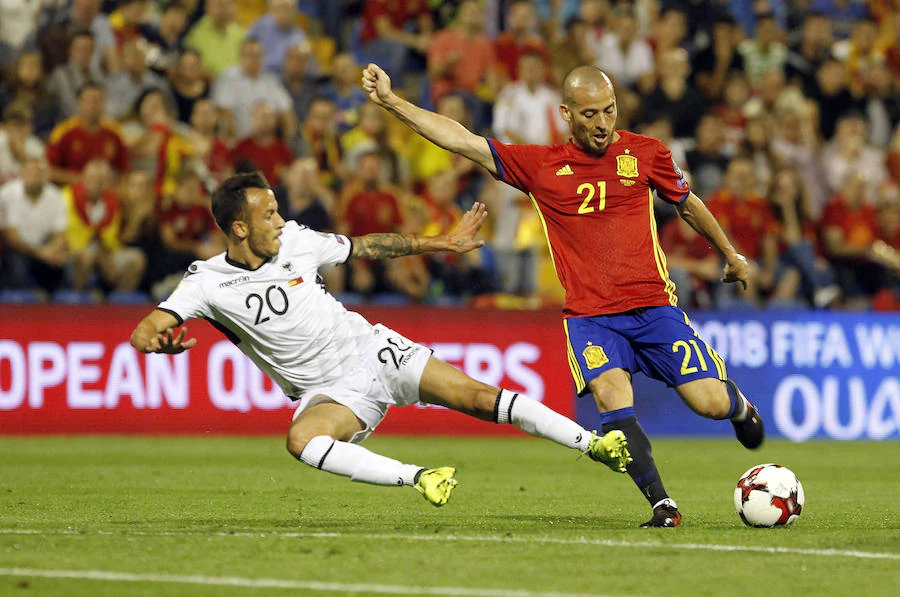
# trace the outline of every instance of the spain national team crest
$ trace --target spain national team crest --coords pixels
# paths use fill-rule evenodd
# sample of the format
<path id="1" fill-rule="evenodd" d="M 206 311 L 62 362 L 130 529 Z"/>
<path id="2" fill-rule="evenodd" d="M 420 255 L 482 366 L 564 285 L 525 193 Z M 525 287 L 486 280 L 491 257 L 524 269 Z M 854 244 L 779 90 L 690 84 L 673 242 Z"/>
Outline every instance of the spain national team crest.
<path id="1" fill-rule="evenodd" d="M 626 149 L 624 154 L 616 156 L 617 168 L 616 174 L 626 179 L 620 179 L 621 183 L 626 186 L 632 186 L 636 182 L 633 180 L 626 180 L 639 177 L 638 166 L 638 161 L 636 157 L 630 154 L 630 150 Z"/>
<path id="2" fill-rule="evenodd" d="M 601 367 L 610 361 L 605 352 L 601 346 L 589 345 L 583 350 L 583 355 L 587 365 L 588 369 L 595 369 Z"/>

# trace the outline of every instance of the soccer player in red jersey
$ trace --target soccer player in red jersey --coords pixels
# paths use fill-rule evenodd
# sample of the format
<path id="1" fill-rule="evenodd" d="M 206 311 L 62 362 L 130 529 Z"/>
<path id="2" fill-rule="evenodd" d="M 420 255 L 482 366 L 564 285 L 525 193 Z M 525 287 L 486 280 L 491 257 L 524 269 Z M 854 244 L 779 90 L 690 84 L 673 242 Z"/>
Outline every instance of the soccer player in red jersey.
<path id="1" fill-rule="evenodd" d="M 764 440 L 763 421 L 732 380 L 728 380 L 724 362 L 693 330 L 685 313 L 678 308 L 674 285 L 669 278 L 665 256 L 659 245 L 653 209 L 653 191 L 675 206 L 678 214 L 717 248 L 726 259 L 722 281 L 746 284 L 750 265 L 735 249 L 703 202 L 693 194 L 668 149 L 658 140 L 615 128 L 617 109 L 614 87 L 604 72 L 586 65 L 574 69 L 564 78 L 561 116 L 569 124 L 572 140 L 563 146 L 509 145 L 471 133 L 456 122 L 413 105 L 393 94 L 389 76 L 378 66 L 370 63 L 363 73 L 362 84 L 371 101 L 387 109 L 416 132 L 444 148 L 473 160 L 499 179 L 527 193 L 540 215 L 558 277 L 567 294 L 563 311 L 569 362 L 579 395 L 592 394 L 600 412 L 604 431 L 619 429 L 624 432 L 633 461 L 627 466 L 629 474 L 654 509 L 652 518 L 641 526 L 672 527 L 681 524 L 681 514 L 665 489 L 653 459 L 650 442 L 636 418 L 631 374 L 638 371 L 669 384 L 695 413 L 711 419 L 730 419 L 741 444 L 755 450 Z"/>

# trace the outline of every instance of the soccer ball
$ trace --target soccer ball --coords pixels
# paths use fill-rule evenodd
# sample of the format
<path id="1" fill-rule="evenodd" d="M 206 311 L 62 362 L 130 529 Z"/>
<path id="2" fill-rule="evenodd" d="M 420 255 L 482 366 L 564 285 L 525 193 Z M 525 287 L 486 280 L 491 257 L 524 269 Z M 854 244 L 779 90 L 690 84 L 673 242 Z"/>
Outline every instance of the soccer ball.
<path id="1" fill-rule="evenodd" d="M 792 471 L 778 464 L 769 463 L 755 466 L 744 473 L 738 483 L 734 493 L 735 508 L 745 524 L 754 527 L 765 527 L 782 526 L 792 524 L 800 515 L 804 502 L 804 490 L 799 480 Z"/>

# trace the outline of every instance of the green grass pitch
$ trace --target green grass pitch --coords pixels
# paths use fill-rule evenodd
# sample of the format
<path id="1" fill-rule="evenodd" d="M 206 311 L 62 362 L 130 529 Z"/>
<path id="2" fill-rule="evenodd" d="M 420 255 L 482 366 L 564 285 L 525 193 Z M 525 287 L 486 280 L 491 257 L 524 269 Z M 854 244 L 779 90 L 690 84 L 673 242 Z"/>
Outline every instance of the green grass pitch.
<path id="1" fill-rule="evenodd" d="M 749 453 L 732 440 L 656 440 L 655 455 L 669 490 L 685 515 L 685 525 L 677 529 L 639 529 L 650 511 L 630 480 L 552 443 L 535 439 L 397 438 L 375 436 L 365 445 L 383 454 L 428 466 L 456 465 L 460 483 L 447 507 L 433 508 L 412 489 L 367 486 L 311 469 L 288 456 L 281 438 L 166 438 L 80 437 L 0 438 L 0 596 L 262 595 L 448 595 L 499 597 L 570 597 L 574 595 L 855 595 L 896 595 L 900 581 L 900 537 L 897 514 L 900 455 L 898 443 L 767 443 L 760 452 Z M 754 464 L 773 461 L 794 469 L 805 486 L 806 505 L 798 523 L 786 529 L 745 528 L 733 510 L 732 493 L 740 474 Z"/>

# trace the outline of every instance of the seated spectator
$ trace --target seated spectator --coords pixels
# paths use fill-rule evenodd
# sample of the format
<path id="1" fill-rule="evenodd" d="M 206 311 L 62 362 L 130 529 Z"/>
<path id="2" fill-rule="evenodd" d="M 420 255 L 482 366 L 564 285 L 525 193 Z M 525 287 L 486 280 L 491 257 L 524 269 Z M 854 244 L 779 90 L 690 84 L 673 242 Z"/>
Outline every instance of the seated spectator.
<path id="1" fill-rule="evenodd" d="M 654 53 L 655 61 L 658 62 L 663 55 L 670 51 L 680 49 L 688 50 L 686 14 L 683 9 L 675 5 L 662 5 L 659 15 L 651 26 L 652 34 L 648 41 Z M 661 68 L 659 72 L 664 72 Z"/>
<path id="2" fill-rule="evenodd" d="M 146 264 L 146 257 L 139 248 L 123 246 L 120 235 L 121 225 L 121 207 L 112 187 L 109 165 L 101 159 L 93 159 L 85 165 L 83 179 L 63 189 L 68 216 L 68 222 L 66 234 L 71 255 L 72 275 L 72 287 L 77 290 L 84 290 L 88 288 L 95 274 L 99 274 L 102 286 L 107 289 L 125 291 L 136 289 L 141 280 Z"/>
<path id="3" fill-rule="evenodd" d="M 746 297 L 753 303 L 759 299 L 761 290 L 772 289 L 778 261 L 778 244 L 779 224 L 767 200 L 753 192 L 753 164 L 745 158 L 737 156 L 729 162 L 722 186 L 707 199 L 708 207 L 739 252 L 759 266 L 748 282 Z M 724 285 L 719 288 L 716 299 L 718 306 L 727 305 L 734 298 L 727 294 L 730 289 Z"/>
<path id="4" fill-rule="evenodd" d="M 145 276 L 153 271 L 154 255 L 159 255 L 159 248 L 157 224 L 155 215 L 157 206 L 151 175 L 147 172 L 134 170 L 122 177 L 117 192 L 120 202 L 121 211 L 120 240 L 125 246 L 135 246 L 139 248 L 147 255 L 153 257 L 149 260 Z"/>
<path id="5" fill-rule="evenodd" d="M 897 92 L 897 84 L 893 79 L 887 65 L 882 63 L 870 66 L 865 75 L 865 89 L 864 114 L 868 124 L 868 136 L 870 144 L 880 150 L 886 150 L 890 144 L 893 133 L 900 121 L 900 96 Z"/>
<path id="6" fill-rule="evenodd" d="M 869 182 L 863 174 L 854 173 L 844 179 L 842 186 L 825 207 L 820 226 L 823 252 L 835 268 L 839 285 L 849 307 L 865 306 L 865 302 L 883 288 L 887 280 L 884 268 L 878 261 L 872 250 L 879 234 L 877 211 L 873 204 L 866 202 L 864 198 L 868 193 Z"/>
<path id="7" fill-rule="evenodd" d="M 183 42 L 186 31 L 188 14 L 185 5 L 175 0 L 169 2 L 164 5 L 157 24 L 149 23 L 139 23 L 139 30 L 140 34 L 147 44 L 146 51 L 148 63 L 153 72 L 162 77 L 166 77 L 175 69 L 184 50 Z"/>
<path id="8" fill-rule="evenodd" d="M 675 283 L 679 305 L 685 307 L 690 306 L 707 309 L 712 307 L 712 298 L 709 291 L 719 284 L 721 276 L 721 265 L 720 258 L 707 239 L 698 233 L 680 217 L 669 218 L 660 231 L 660 244 L 665 252 L 670 279 Z"/>
<path id="9" fill-rule="evenodd" d="M 309 73 L 308 65 L 311 57 L 310 47 L 308 43 L 303 43 L 288 47 L 285 53 L 281 73 L 281 82 L 291 99 L 293 110 L 293 118 L 295 122 L 301 122 L 305 119 L 313 99 L 320 93 L 317 81 Z M 361 90 L 357 84 L 355 89 L 361 94 Z M 359 79 L 358 72 L 355 78 Z"/>
<path id="10" fill-rule="evenodd" d="M 272 72 L 280 72 L 287 50 L 292 46 L 308 44 L 307 36 L 297 23 L 298 14 L 296 0 L 270 0 L 267 14 L 256 20 L 249 28 L 246 33 L 247 39 L 253 39 L 260 42 L 263 52 L 263 67 Z"/>
<path id="11" fill-rule="evenodd" d="M 104 76 L 91 67 L 94 44 L 93 35 L 88 31 L 84 30 L 75 33 L 72 37 L 69 47 L 68 61 L 58 66 L 51 74 L 47 89 L 57 101 L 61 118 L 71 118 L 77 111 L 77 97 L 79 89 L 88 82 L 100 83 Z"/>
<path id="12" fill-rule="evenodd" d="M 296 130 L 292 100 L 277 75 L 265 71 L 262 67 L 262 51 L 259 41 L 248 39 L 241 44 L 239 63 L 221 74 L 213 85 L 212 98 L 217 107 L 228 111 L 234 122 L 234 134 L 239 138 L 249 136 L 251 129 L 251 113 L 257 103 L 262 102 L 270 105 L 276 113 L 285 138 L 292 138 Z"/>
<path id="13" fill-rule="evenodd" d="M 190 123 L 193 110 L 195 105 L 198 101 L 210 97 L 210 84 L 205 74 L 200 56 L 195 50 L 188 49 L 181 53 L 178 59 L 177 64 L 171 72 L 169 78 L 170 85 L 177 110 L 177 117 L 180 122 Z"/>
<path id="14" fill-rule="evenodd" d="M 205 70 L 211 77 L 216 78 L 227 69 L 237 64 L 241 47 L 245 37 L 245 31 L 234 19 L 234 0 L 205 0 L 205 14 L 189 31 L 183 43 L 186 47 L 196 50 L 201 56 Z"/>
<path id="15" fill-rule="evenodd" d="M 611 31 L 604 35 L 600 42 L 600 47 L 595 65 L 606 72 L 615 82 L 618 91 L 622 93 L 629 89 L 645 93 L 652 89 L 655 79 L 655 69 L 653 53 L 648 43 L 639 32 L 637 18 L 629 7 L 620 6 L 615 9 Z"/>
<path id="16" fill-rule="evenodd" d="M 360 86 L 361 69 L 350 54 L 343 53 L 335 56 L 332 66 L 332 74 L 330 82 L 322 89 L 321 95 L 327 98 L 335 104 L 337 110 L 338 130 L 344 133 L 356 124 L 360 107 L 367 103 L 367 98 Z"/>
<path id="17" fill-rule="evenodd" d="M 106 97 L 106 115 L 114 119 L 121 120 L 127 117 L 135 102 L 142 93 L 151 88 L 160 90 L 170 104 L 174 106 L 174 99 L 167 81 L 149 69 L 147 65 L 146 55 L 139 38 L 131 38 L 123 42 L 121 49 L 122 70 L 106 79 L 104 86 Z"/>
<path id="18" fill-rule="evenodd" d="M 384 182 L 386 174 L 381 156 L 376 151 L 360 155 L 354 178 L 343 189 L 338 227 L 341 233 L 351 237 L 373 233 L 395 233 L 403 231 L 404 217 L 401 205 L 401 193 L 400 189 Z M 349 277 L 346 284 L 348 290 L 368 296 L 377 293 L 389 292 L 397 290 L 392 274 L 398 270 L 389 266 L 389 262 L 380 262 L 365 260 L 352 260 L 349 264 Z"/>
<path id="19" fill-rule="evenodd" d="M 141 37 L 140 27 L 145 17 L 149 4 L 149 0 L 118 0 L 114 10 L 110 13 L 109 21 L 114 33 L 119 50 L 121 50 L 127 41 L 138 39 Z"/>
<path id="20" fill-rule="evenodd" d="M 54 129 L 50 137 L 47 148 L 47 157 L 51 167 L 50 176 L 53 182 L 60 185 L 68 185 L 77 180 L 86 164 L 94 158 L 105 159 L 119 175 L 130 169 L 129 156 L 116 124 L 104 119 L 104 94 L 102 88 L 92 83 L 88 83 L 80 89 L 78 97 L 78 110 L 75 116 L 63 122 Z"/>
<path id="21" fill-rule="evenodd" d="M 565 34 L 562 38 L 557 40 L 551 45 L 549 53 L 551 61 L 551 82 L 554 87 L 561 88 L 565 75 L 575 67 L 586 64 L 594 64 L 597 59 L 588 40 L 588 24 L 579 18 L 573 18 L 565 23 Z"/>
<path id="22" fill-rule="evenodd" d="M 47 165 L 41 156 L 26 158 L 22 165 L 21 178 L 10 181 L 0 187 L 0 236 L 5 244 L 0 271 L 0 287 L 7 289 L 24 289 L 36 285 L 50 294 L 61 286 L 69 253 L 66 238 L 67 217 L 65 204 L 59 189 L 48 182 Z"/>
<path id="23" fill-rule="evenodd" d="M 742 55 L 738 50 L 738 44 L 742 34 L 734 19 L 727 12 L 718 15 L 712 29 L 712 43 L 697 54 L 693 61 L 693 66 L 697 87 L 711 100 L 719 100 L 722 96 L 727 81 L 731 74 L 744 71 L 744 60 Z"/>
<path id="24" fill-rule="evenodd" d="M 44 3 L 36 32 L 26 44 L 28 48 L 38 50 L 43 58 L 46 72 L 50 72 L 66 62 L 71 38 L 77 31 L 89 30 L 94 37 L 94 48 L 91 63 L 92 72 L 115 73 L 119 68 L 116 39 L 107 14 L 101 12 L 101 0 L 73 0 L 72 2 Z"/>
<path id="25" fill-rule="evenodd" d="M 284 176 L 282 184 L 275 192 L 280 212 L 286 220 L 292 220 L 315 230 L 329 232 L 334 230 L 333 214 L 336 207 L 335 194 L 320 182 L 315 160 L 311 158 L 299 158 L 292 163 Z"/>
<path id="26" fill-rule="evenodd" d="M 548 64 L 549 56 L 546 43 L 540 34 L 538 19 L 534 4 L 529 0 L 515 0 L 509 4 L 505 29 L 499 35 L 494 43 L 494 54 L 496 58 L 500 78 L 499 85 L 519 79 L 518 67 L 521 56 L 526 53 L 537 54 Z M 482 8 L 479 21 L 480 27 L 476 33 L 484 33 L 484 16 Z M 464 55 L 476 49 L 472 48 L 463 51 Z"/>
<path id="27" fill-rule="evenodd" d="M 821 13 L 811 13 L 804 16 L 800 40 L 789 48 L 785 66 L 785 72 L 788 79 L 792 84 L 799 86 L 803 94 L 809 96 L 816 87 L 816 74 L 820 67 L 831 55 L 831 49 L 834 43 L 831 20 Z"/>
<path id="28" fill-rule="evenodd" d="M 726 84 L 722 100 L 714 106 L 714 111 L 722 120 L 725 130 L 725 142 L 728 148 L 726 152 L 733 156 L 744 142 L 746 134 L 745 132 L 748 120 L 747 111 L 747 105 L 752 92 L 748 79 L 742 74 L 736 73 L 731 76 Z"/>
<path id="29" fill-rule="evenodd" d="M 230 161 L 233 167 L 243 162 L 252 164 L 254 169 L 261 171 L 273 188 L 281 183 L 283 172 L 293 162 L 293 155 L 285 143 L 277 134 L 277 118 L 271 106 L 265 103 L 259 102 L 253 108 L 250 135 L 238 141 L 230 153 Z"/>
<path id="30" fill-rule="evenodd" d="M 395 86 L 399 88 L 403 85 L 404 74 L 409 68 L 412 56 L 424 56 L 428 51 L 434 26 L 427 0 L 397 0 L 393 3 L 382 0 L 364 0 L 362 18 L 362 27 L 359 40 L 365 61 L 379 64 L 390 75 Z"/>
<path id="31" fill-rule="evenodd" d="M 172 115 L 172 109 L 161 90 L 150 88 L 142 93 L 136 100 L 131 117 L 122 128 L 122 134 L 134 169 L 150 173 L 153 177 L 154 197 L 158 198 L 171 191 L 175 183 L 175 178 L 187 159 L 195 153 L 195 149 L 189 140 L 190 131 L 188 127 L 175 121 Z"/>
<path id="32" fill-rule="evenodd" d="M 334 189 L 338 187 L 345 174 L 343 163 L 343 156 L 335 118 L 336 106 L 330 99 L 319 97 L 313 101 L 306 119 L 300 127 L 296 143 L 295 156 L 300 157 L 313 157 L 317 164 L 321 181 L 324 185 Z"/>
<path id="33" fill-rule="evenodd" d="M 826 307 L 840 297 L 840 289 L 836 284 L 834 273 L 828 263 L 817 251 L 818 242 L 816 224 L 809 216 L 809 200 L 805 193 L 798 172 L 789 168 L 783 168 L 775 174 L 769 196 L 770 202 L 780 223 L 779 269 L 772 300 L 793 300 L 800 295 L 810 304 L 818 308 Z"/>
<path id="34" fill-rule="evenodd" d="M 224 239 L 216 227 L 210 210 L 209 197 L 204 191 L 200 177 L 194 169 L 188 167 L 181 170 L 177 176 L 174 190 L 163 198 L 163 204 L 158 217 L 160 238 L 163 249 L 159 255 L 155 255 L 156 280 L 151 289 L 151 295 L 155 298 L 168 295 L 177 285 L 190 263 L 198 258 L 204 260 L 225 251 Z"/>
<path id="35" fill-rule="evenodd" d="M 495 137 L 505 143 L 549 145 L 566 142 L 568 128 L 559 113 L 559 105 L 563 102 L 560 93 L 546 85 L 546 68 L 543 56 L 539 54 L 526 53 L 521 56 L 517 70 L 519 79 L 505 85 L 500 92 L 494 105 L 493 129 Z"/>
<path id="36" fill-rule="evenodd" d="M 696 129 L 699 121 L 705 110 L 706 98 L 693 85 L 690 80 L 690 65 L 686 50 L 678 48 L 659 54 L 660 74 L 658 83 L 644 100 L 643 119 L 652 121 L 662 117 L 667 117 L 671 123 L 675 137 L 690 137 Z"/>
<path id="37" fill-rule="evenodd" d="M 408 167 L 404 159 L 399 152 L 400 146 L 392 142 L 389 135 L 387 113 L 373 103 L 366 103 L 361 107 L 359 120 L 356 126 L 341 137 L 341 145 L 347 171 L 354 171 L 358 162 L 359 156 L 365 153 L 376 152 L 382 157 L 383 166 L 386 170 L 386 181 L 406 189 L 410 188 Z"/>
<path id="38" fill-rule="evenodd" d="M 721 186 L 724 173 L 728 163 L 728 157 L 723 153 L 724 135 L 724 127 L 720 118 L 712 114 L 706 114 L 701 118 L 697 128 L 695 137 L 696 141 L 695 147 L 686 153 L 686 163 L 693 177 L 692 186 L 695 192 L 702 197 L 706 197 Z"/>
<path id="39" fill-rule="evenodd" d="M 869 184 L 866 188 L 868 193 L 863 199 L 874 204 L 876 190 L 887 178 L 884 152 L 868 144 L 867 139 L 868 134 L 865 120 L 860 114 L 852 113 L 842 116 L 838 123 L 836 133 L 832 141 L 828 143 L 821 153 L 822 167 L 831 194 L 838 192 L 844 185 L 845 179 L 856 174 L 864 175 Z"/>
<path id="40" fill-rule="evenodd" d="M 453 169 L 459 179 L 462 189 L 457 189 L 458 193 L 457 198 L 460 205 L 465 208 L 473 203 L 478 196 L 483 179 L 479 174 L 479 168 L 470 160 L 441 148 L 419 135 L 414 135 L 405 142 L 405 158 L 409 168 L 412 185 L 415 192 L 423 192 L 428 181 L 435 174 L 446 169 Z M 462 98 L 456 94 L 445 95 L 437 104 L 435 112 L 457 122 L 467 128 L 472 128 L 466 106 Z M 465 194 L 464 199 L 460 193 Z"/>
<path id="41" fill-rule="evenodd" d="M 189 134 L 190 141 L 196 151 L 195 155 L 203 164 L 214 183 L 220 182 L 233 173 L 230 161 L 230 149 L 220 132 L 222 128 L 220 114 L 209 98 L 197 101 L 192 112 L 191 123 L 192 128 Z"/>
<path id="42" fill-rule="evenodd" d="M 772 130 L 770 148 L 773 155 L 780 165 L 792 167 L 798 171 L 811 201 L 811 217 L 820 218 L 824 206 L 829 197 L 820 162 L 816 130 L 816 113 L 806 104 L 788 104 L 779 106 L 776 110 Z"/>
<path id="43" fill-rule="evenodd" d="M 492 102 L 499 88 L 499 82 L 496 69 L 497 65 L 493 45 L 484 32 L 484 12 L 477 0 L 467 0 L 461 4 L 455 25 L 434 34 L 428 53 L 428 74 L 432 81 L 431 90 L 431 100 L 436 102 L 449 92 L 457 93 L 466 98 L 476 129 L 488 123 L 488 104 Z"/>
<path id="44" fill-rule="evenodd" d="M 12 63 L 14 58 L 23 48 L 28 37 L 35 32 L 38 14 L 41 9 L 42 2 L 24 2 L 20 0 L 0 0 L 0 13 L 3 17 L 0 21 L 0 70 L 3 70 Z"/>
<path id="45" fill-rule="evenodd" d="M 752 188 L 759 196 L 767 195 L 778 161 L 771 148 L 771 140 L 767 120 L 761 117 L 747 119 L 744 137 L 738 149 L 738 155 L 749 159 L 753 165 L 755 183 Z M 807 213 L 814 213 L 807 205 Z"/>
<path id="46" fill-rule="evenodd" d="M 818 108 L 818 128 L 823 139 L 830 140 L 835 133 L 838 120 L 847 113 L 859 111 L 863 109 L 861 100 L 853 96 L 847 86 L 846 69 L 841 62 L 834 60 L 828 60 L 822 64 L 817 73 L 815 88 L 810 96 Z"/>
<path id="47" fill-rule="evenodd" d="M 22 165 L 27 158 L 43 157 L 45 152 L 43 143 L 32 133 L 31 114 L 30 108 L 26 105 L 13 103 L 3 113 L 3 125 L 0 129 L 0 185 L 18 177 Z"/>
<path id="48" fill-rule="evenodd" d="M 13 103 L 18 103 L 28 105 L 32 111 L 32 124 L 35 134 L 42 139 L 47 137 L 60 118 L 60 110 L 50 91 L 44 78 L 40 55 L 36 52 L 23 52 L 17 57 L 8 79 L 5 83 L 0 84 L 0 113 Z"/>
<path id="49" fill-rule="evenodd" d="M 768 12 L 757 15 L 755 36 L 745 40 L 739 44 L 738 49 L 744 61 L 744 71 L 753 86 L 756 87 L 764 74 L 773 71 L 783 71 L 787 58 L 788 51 L 786 45 L 779 40 L 780 32 L 774 13 Z"/>

